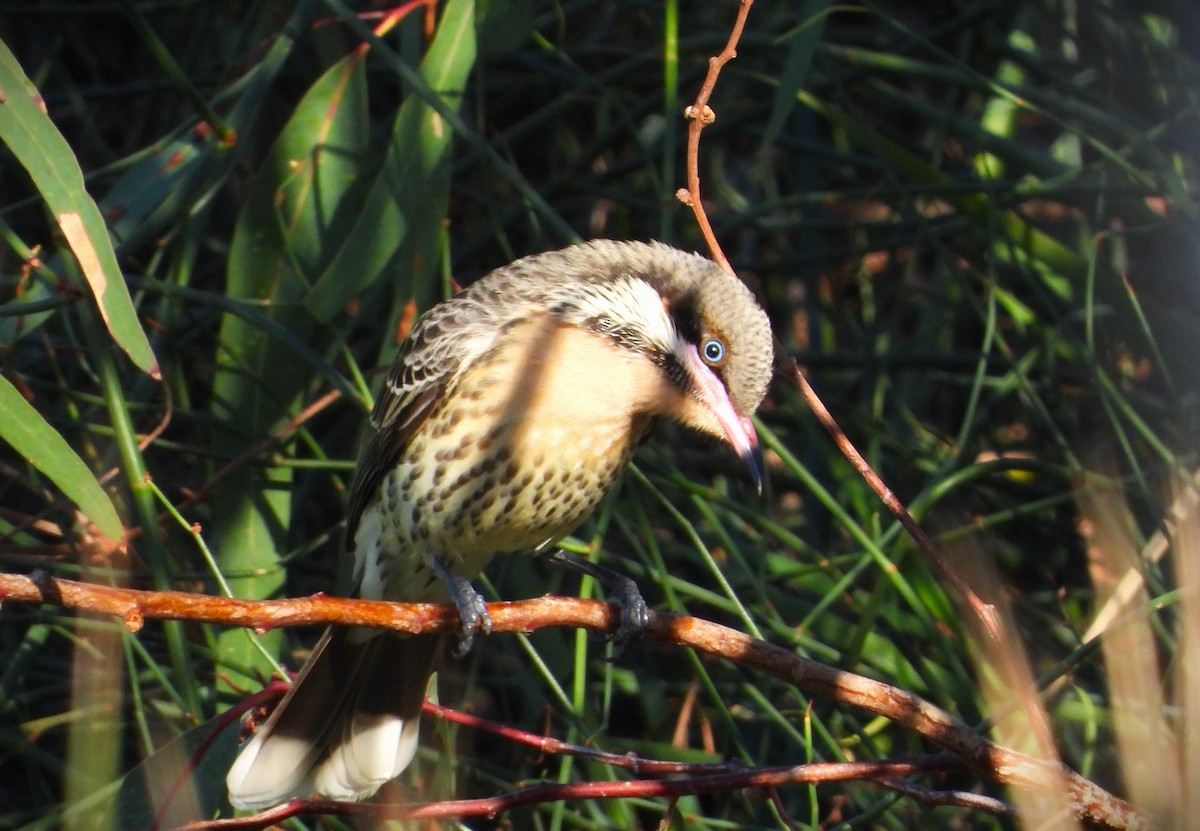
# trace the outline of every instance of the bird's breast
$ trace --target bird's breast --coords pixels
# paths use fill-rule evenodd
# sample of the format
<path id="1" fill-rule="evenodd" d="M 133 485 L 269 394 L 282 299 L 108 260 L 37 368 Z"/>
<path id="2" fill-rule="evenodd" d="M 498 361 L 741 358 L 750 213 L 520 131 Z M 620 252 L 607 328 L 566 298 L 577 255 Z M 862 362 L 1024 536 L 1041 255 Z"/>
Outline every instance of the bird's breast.
<path id="1" fill-rule="evenodd" d="M 404 549 L 432 551 L 443 556 L 456 572 L 473 578 L 494 554 L 536 550 L 549 546 L 581 524 L 597 506 L 622 471 L 663 396 L 669 394 L 660 370 L 646 356 L 620 348 L 602 336 L 548 319 L 532 319 L 514 327 L 476 365 L 462 369 L 443 400 L 409 442 L 395 468 L 383 481 L 379 499 L 383 534 Z"/>

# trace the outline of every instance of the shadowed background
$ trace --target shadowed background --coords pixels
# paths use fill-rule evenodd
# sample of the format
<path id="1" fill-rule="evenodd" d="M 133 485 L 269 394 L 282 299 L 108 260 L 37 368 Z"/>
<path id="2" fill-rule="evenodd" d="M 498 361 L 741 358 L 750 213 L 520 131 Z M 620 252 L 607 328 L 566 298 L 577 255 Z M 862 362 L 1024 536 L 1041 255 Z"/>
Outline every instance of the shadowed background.
<path id="1" fill-rule="evenodd" d="M 456 1 L 414 10 L 363 49 L 369 3 L 0 2 L 0 37 L 37 90 L 102 212 L 163 380 L 151 381 L 112 344 L 49 207 L 59 160 L 26 170 L 9 131 L 0 181 L 0 356 L 4 378 L 104 481 L 124 523 L 138 532 L 127 556 L 77 542 L 77 516 L 42 474 L 50 450 L 0 427 L 0 566 L 100 581 L 261 597 L 334 589 L 347 480 L 374 385 L 416 312 L 511 258 L 593 236 L 660 240 L 702 250 L 691 216 L 673 195 L 683 183 L 683 110 L 728 34 L 735 3 Z M 1133 561 L 1165 549 L 1164 524 L 1184 497 L 1195 463 L 1200 227 L 1196 211 L 1198 14 L 1190 2 L 996 3 L 760 3 L 711 100 L 718 120 L 703 133 L 700 176 L 718 238 L 831 409 L 874 467 L 949 549 L 993 570 L 963 573 L 1007 596 L 1034 676 L 1053 669 L 1044 700 L 1053 741 L 1070 765 L 1123 795 L 1137 790 L 1107 663 L 1081 639 Z M 771 485 L 758 500 L 729 454 L 690 437 L 653 444 L 577 542 L 638 579 L 654 606 L 708 617 L 916 692 L 974 723 L 1008 699 L 992 658 L 972 651 L 960 616 L 905 538 L 789 390 L 779 384 L 760 416 Z M 108 621 L 14 606 L 0 611 L 0 826 L 107 827 L 106 802 L 126 771 L 258 687 L 277 657 L 293 669 L 310 638 L 158 624 L 133 637 Z M 742 671 L 645 646 L 607 665 L 602 644 L 572 631 L 495 637 L 443 671 L 442 702 L 572 741 L 659 758 L 737 758 L 751 765 L 900 757 L 927 749 L 897 727 Z M 779 828 L 781 809 L 799 823 L 845 818 L 884 828 L 1002 825 L 979 811 L 928 807 L 864 783 L 782 791 L 778 806 L 747 792 L 693 800 L 574 803 L 515 812 L 515 826 L 653 827 L 672 811 L 701 827 Z M 430 728 L 418 765 L 385 795 L 423 800 L 502 792 L 518 780 L 622 778 L 622 772 L 531 752 L 473 732 Z M 1133 653 L 1142 676 L 1184 690 L 1173 568 L 1166 559 L 1143 563 L 1149 597 L 1166 600 Z M 517 559 L 492 568 L 482 587 L 494 599 L 580 591 L 578 580 Z M 1141 804 L 1170 817 L 1183 768 L 1163 749 Z M 1188 708 L 1166 708 L 1154 682 L 1133 733 L 1157 738 L 1179 733 Z M 228 748 L 195 781 L 199 803 L 214 806 Z M 923 784 L 975 787 L 966 777 Z"/>

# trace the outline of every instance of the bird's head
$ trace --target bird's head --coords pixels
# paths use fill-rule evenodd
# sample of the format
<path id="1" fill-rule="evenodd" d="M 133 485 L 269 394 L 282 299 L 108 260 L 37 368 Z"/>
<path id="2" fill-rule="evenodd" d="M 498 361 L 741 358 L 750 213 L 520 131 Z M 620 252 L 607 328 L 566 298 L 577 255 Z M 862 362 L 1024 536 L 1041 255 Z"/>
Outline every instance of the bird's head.
<path id="1" fill-rule="evenodd" d="M 745 285 L 710 260 L 663 244 L 597 240 L 554 253 L 564 261 L 552 270 L 560 278 L 551 292 L 551 312 L 561 319 L 585 327 L 652 361 L 661 371 L 663 393 L 652 397 L 649 414 L 670 417 L 689 427 L 724 440 L 747 462 L 757 485 L 761 486 L 761 473 L 755 454 L 758 439 L 750 419 L 763 399 L 772 373 L 773 343 L 768 318 Z"/>

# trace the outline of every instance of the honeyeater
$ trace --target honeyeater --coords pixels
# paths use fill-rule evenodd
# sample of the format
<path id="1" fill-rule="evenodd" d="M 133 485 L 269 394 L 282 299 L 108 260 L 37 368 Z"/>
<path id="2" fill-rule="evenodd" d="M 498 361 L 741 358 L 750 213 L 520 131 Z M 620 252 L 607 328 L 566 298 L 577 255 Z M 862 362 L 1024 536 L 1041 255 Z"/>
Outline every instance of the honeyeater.
<path id="1" fill-rule="evenodd" d="M 497 269 L 423 314 L 404 342 L 376 401 L 348 499 L 345 551 L 353 560 L 355 597 L 392 601 L 456 603 L 465 638 L 491 627 L 484 603 L 469 583 L 495 555 L 548 553 L 596 509 L 655 420 L 664 417 L 724 441 L 755 470 L 756 435 L 750 419 L 766 392 L 772 369 L 773 342 L 767 317 L 744 284 L 708 259 L 660 244 L 600 240 L 523 258 Z M 366 628 L 332 627 L 324 634 L 281 703 L 241 751 L 226 779 L 231 803 L 254 810 L 314 791 L 339 801 L 364 799 L 406 767 L 417 749 L 418 718 L 440 635 L 408 636 Z"/>

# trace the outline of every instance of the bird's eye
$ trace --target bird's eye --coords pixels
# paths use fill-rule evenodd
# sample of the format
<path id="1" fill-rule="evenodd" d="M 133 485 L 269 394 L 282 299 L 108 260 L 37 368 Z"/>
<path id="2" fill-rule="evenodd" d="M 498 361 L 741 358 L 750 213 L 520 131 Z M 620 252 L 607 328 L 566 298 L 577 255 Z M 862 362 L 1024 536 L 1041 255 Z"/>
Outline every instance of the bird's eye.
<path id="1" fill-rule="evenodd" d="M 727 351 L 724 342 L 718 338 L 714 337 L 707 337 L 702 341 L 700 352 L 703 359 L 706 363 L 713 367 L 719 367 L 724 364 L 727 356 Z"/>

